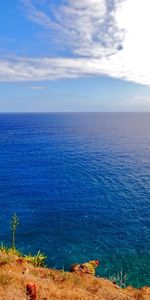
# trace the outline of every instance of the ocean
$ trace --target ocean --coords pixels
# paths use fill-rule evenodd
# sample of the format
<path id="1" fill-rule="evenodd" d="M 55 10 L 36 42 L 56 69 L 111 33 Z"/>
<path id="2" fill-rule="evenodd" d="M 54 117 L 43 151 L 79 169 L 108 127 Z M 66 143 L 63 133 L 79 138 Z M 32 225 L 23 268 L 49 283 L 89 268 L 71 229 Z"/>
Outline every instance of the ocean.
<path id="1" fill-rule="evenodd" d="M 98 276 L 110 277 L 121 271 L 128 276 L 127 283 L 137 287 L 150 284 L 150 113 L 43 113 L 39 114 L 0 114 L 0 240 L 7 244 L 11 243 L 10 219 L 15 212 L 20 220 L 16 235 L 16 246 L 25 253 L 35 253 L 39 250 L 44 251 L 48 257 L 47 262 L 49 267 L 68 270 L 71 263 L 83 262 L 93 259 L 100 259 L 101 264 L 97 271 Z"/>

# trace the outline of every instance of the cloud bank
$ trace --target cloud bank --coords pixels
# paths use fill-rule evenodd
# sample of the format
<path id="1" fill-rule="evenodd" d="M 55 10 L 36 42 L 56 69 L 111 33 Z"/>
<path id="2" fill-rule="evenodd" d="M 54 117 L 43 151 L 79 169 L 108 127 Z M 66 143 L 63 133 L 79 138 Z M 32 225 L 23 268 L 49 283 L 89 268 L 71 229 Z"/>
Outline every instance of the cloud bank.
<path id="1" fill-rule="evenodd" d="M 67 57 L 41 57 L 37 58 L 25 57 L 16 57 L 12 59 L 1 59 L 0 64 L 0 82 L 9 81 L 35 81 L 52 80 L 66 78 L 75 78 L 84 76 L 108 76 L 126 80 L 141 84 L 150 85 L 150 59 L 149 61 L 150 45 L 149 35 L 150 21 L 149 14 L 150 8 L 150 4 L 149 0 L 80 0 L 65 0 L 57 5 L 49 5 L 50 1 L 45 0 L 22 0 L 21 3 L 23 10 L 27 18 L 48 33 L 53 39 L 53 43 L 58 43 L 67 50 Z"/>
<path id="2" fill-rule="evenodd" d="M 119 48 L 122 47 L 121 42 L 123 35 L 123 31 L 117 26 L 115 18 L 115 11 L 121 0 L 75 0 L 61 1 L 61 4 L 57 5 L 46 6 L 46 10 L 43 4 L 43 10 L 36 5 L 37 1 L 35 0 L 21 0 L 22 4 L 27 17 L 32 21 L 50 33 L 55 33 L 51 37 L 53 41 L 57 41 L 62 48 L 67 48 L 72 54 L 83 57 L 100 57 L 112 54 Z"/>

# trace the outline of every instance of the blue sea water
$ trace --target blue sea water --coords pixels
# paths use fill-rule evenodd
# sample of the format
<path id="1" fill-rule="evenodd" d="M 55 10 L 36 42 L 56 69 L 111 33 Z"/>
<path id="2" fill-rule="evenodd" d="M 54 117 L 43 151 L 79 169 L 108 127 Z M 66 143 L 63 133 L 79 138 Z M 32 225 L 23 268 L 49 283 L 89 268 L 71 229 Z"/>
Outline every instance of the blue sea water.
<path id="1" fill-rule="evenodd" d="M 97 273 L 101 276 L 109 276 L 121 271 L 128 274 L 128 283 L 137 286 L 149 285 L 150 279 L 150 138 L 150 113 L 68 113 L 54 114 L 0 114 L 0 240 L 6 243 L 11 243 L 10 218 L 14 212 L 19 216 L 20 222 L 17 232 L 17 246 L 25 252 L 35 253 L 40 249 L 46 253 L 48 257 L 47 263 L 51 267 L 69 269 L 70 263 L 87 261 L 91 259 L 99 258 L 102 262 Z"/>

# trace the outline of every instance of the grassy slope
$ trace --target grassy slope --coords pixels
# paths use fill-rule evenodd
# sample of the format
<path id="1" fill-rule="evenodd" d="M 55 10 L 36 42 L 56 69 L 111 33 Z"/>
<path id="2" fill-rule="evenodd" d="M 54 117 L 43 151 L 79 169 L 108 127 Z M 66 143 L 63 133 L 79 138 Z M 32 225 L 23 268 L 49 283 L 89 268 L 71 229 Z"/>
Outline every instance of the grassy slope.
<path id="1" fill-rule="evenodd" d="M 23 258 L 18 257 L 14 255 L 3 253 L 1 250 L 0 255 L 0 299 L 7 300 L 26 300 L 26 284 L 30 282 L 35 282 L 37 289 L 37 299 L 40 300 L 83 300 L 130 300 L 134 299 L 139 300 L 150 300 L 150 288 L 144 288 L 139 290 L 129 287 L 125 289 L 120 288 L 111 282 L 111 281 L 99 278 L 94 278 L 90 276 L 85 276 L 85 277 L 62 271 L 53 270 L 44 268 L 38 268 L 29 263 Z"/>

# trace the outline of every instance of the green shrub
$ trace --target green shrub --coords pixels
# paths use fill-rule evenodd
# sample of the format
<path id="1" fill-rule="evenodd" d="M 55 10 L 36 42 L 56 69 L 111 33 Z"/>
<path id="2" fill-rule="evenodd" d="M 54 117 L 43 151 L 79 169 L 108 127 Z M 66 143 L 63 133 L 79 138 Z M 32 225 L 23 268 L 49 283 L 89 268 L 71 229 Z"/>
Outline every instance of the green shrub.
<path id="1" fill-rule="evenodd" d="M 0 252 L 7 254 L 8 254 L 8 247 L 3 244 L 5 243 L 1 243 L 0 248 Z"/>
<path id="2" fill-rule="evenodd" d="M 47 257 L 43 254 L 45 253 L 41 253 L 39 250 L 36 255 L 32 256 L 31 254 L 27 255 L 25 255 L 25 259 L 34 266 L 37 267 L 44 267 L 45 265 L 45 261 Z"/>
<path id="3" fill-rule="evenodd" d="M 2 243 L 1 242 L 0 248 L 0 252 L 4 253 L 5 254 L 16 256 L 21 257 L 22 255 L 21 251 L 20 251 L 15 248 L 7 246 Z"/>

